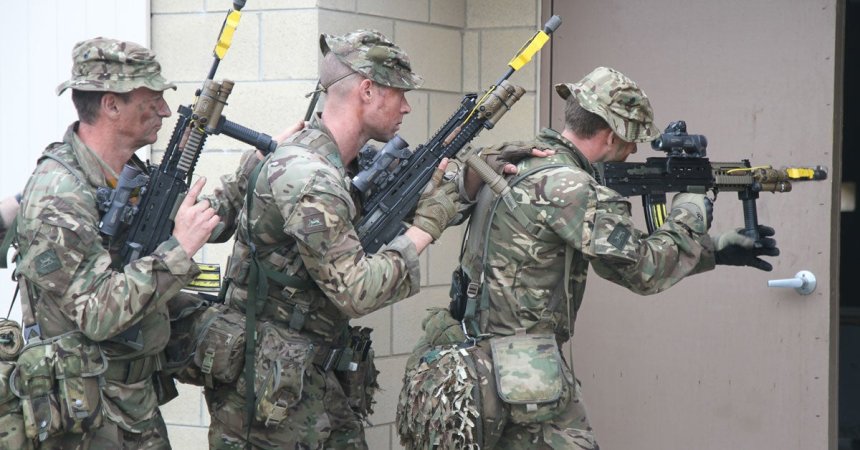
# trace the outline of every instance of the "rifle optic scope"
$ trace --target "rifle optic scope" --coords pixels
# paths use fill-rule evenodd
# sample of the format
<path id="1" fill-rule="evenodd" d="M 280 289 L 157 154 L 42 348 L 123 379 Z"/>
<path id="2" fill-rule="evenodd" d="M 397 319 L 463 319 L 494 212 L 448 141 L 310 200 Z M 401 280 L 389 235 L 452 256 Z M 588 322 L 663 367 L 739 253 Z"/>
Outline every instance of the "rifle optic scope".
<path id="1" fill-rule="evenodd" d="M 704 135 L 691 135 L 686 132 L 686 122 L 682 120 L 670 123 L 662 134 L 658 138 L 651 142 L 651 145 L 654 150 L 659 150 L 667 152 L 671 156 L 706 157 L 707 140 Z"/>

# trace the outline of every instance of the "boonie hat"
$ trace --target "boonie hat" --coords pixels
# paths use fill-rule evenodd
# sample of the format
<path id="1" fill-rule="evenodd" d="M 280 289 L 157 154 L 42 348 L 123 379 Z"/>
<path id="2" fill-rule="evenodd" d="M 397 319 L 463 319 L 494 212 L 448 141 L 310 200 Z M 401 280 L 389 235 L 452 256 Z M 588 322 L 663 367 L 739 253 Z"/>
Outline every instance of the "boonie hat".
<path id="1" fill-rule="evenodd" d="M 320 46 L 323 56 L 331 52 L 343 63 L 356 72 L 373 81 L 382 85 L 402 89 L 410 90 L 419 88 L 423 82 L 423 78 L 412 72 L 410 61 L 406 52 L 392 42 L 377 30 L 358 30 L 341 36 L 321 34 L 320 39 Z"/>
<path id="2" fill-rule="evenodd" d="M 160 64 L 155 60 L 155 53 L 136 43 L 100 37 L 78 42 L 72 50 L 72 78 L 57 87 L 57 96 L 69 88 L 85 91 L 106 91 L 120 93 L 127 93 L 139 87 L 146 87 L 155 91 L 163 91 L 170 88 L 176 89 L 175 85 L 162 77 Z"/>
<path id="3" fill-rule="evenodd" d="M 653 122 L 653 112 L 647 95 L 630 79 L 616 70 L 605 67 L 598 67 L 577 83 L 563 83 L 555 85 L 555 89 L 563 99 L 568 99 L 572 94 L 583 108 L 603 118 L 614 132 L 628 142 L 651 142 L 661 134 Z"/>

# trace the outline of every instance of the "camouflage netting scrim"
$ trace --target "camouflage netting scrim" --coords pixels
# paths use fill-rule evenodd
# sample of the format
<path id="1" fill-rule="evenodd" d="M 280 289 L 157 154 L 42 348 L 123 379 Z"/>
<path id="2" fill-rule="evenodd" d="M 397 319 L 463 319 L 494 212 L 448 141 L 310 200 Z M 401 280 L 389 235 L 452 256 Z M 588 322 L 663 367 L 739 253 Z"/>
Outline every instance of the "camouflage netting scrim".
<path id="1" fill-rule="evenodd" d="M 427 352 L 419 365 L 405 373 L 403 389 L 398 403 L 396 419 L 402 445 L 409 449 L 428 449 L 436 447 L 458 449 L 479 449 L 477 431 L 480 419 L 476 397 L 478 393 L 478 378 L 476 370 L 467 351 L 453 347 L 442 347 Z"/>

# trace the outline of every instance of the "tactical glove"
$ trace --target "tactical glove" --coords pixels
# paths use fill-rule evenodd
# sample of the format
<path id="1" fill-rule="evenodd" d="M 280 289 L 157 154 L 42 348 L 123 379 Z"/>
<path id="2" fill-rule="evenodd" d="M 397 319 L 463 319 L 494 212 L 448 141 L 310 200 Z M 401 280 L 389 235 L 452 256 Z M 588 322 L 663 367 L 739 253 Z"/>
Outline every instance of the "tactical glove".
<path id="1" fill-rule="evenodd" d="M 507 145 L 503 147 L 491 147 L 482 149 L 480 153 L 481 158 L 497 173 L 503 174 L 504 168 L 506 164 L 511 164 L 515 165 L 526 158 L 532 156 L 533 147 L 527 146 L 525 147 L 521 146 Z"/>
<path id="2" fill-rule="evenodd" d="M 444 171 L 437 168 L 421 195 L 414 216 L 413 225 L 430 234 L 434 241 L 438 239 L 451 220 L 456 216 L 458 210 L 457 203 L 459 196 L 457 185 L 454 181 L 446 179 Z"/>
<path id="3" fill-rule="evenodd" d="M 776 233 L 773 228 L 763 225 L 758 225 L 758 231 L 761 238 L 757 242 L 741 233 L 741 228 L 712 237 L 715 247 L 715 260 L 717 265 L 750 266 L 765 271 L 771 271 L 773 267 L 766 261 L 762 260 L 759 256 L 778 256 L 780 252 L 774 239 L 770 237 Z"/>
<path id="4" fill-rule="evenodd" d="M 672 208 L 682 208 L 701 218 L 705 224 L 705 230 L 709 229 L 713 219 L 713 202 L 703 194 L 685 193 L 678 193 L 673 197 Z"/>

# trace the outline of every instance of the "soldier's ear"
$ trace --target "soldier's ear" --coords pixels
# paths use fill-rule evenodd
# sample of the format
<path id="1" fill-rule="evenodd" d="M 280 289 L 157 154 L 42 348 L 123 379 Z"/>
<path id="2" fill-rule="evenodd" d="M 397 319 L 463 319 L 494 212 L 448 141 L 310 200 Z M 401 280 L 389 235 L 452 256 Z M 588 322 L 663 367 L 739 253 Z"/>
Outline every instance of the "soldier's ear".
<path id="1" fill-rule="evenodd" d="M 374 89 L 374 84 L 372 80 L 364 78 L 358 85 L 359 94 L 361 99 L 363 103 L 369 103 L 373 98 L 375 94 Z"/>
<path id="2" fill-rule="evenodd" d="M 117 117 L 120 113 L 118 102 L 119 102 L 119 97 L 115 94 L 110 92 L 106 92 L 101 98 L 100 103 L 101 109 L 101 113 L 105 115 L 107 119 L 108 118 L 113 119 Z"/>

